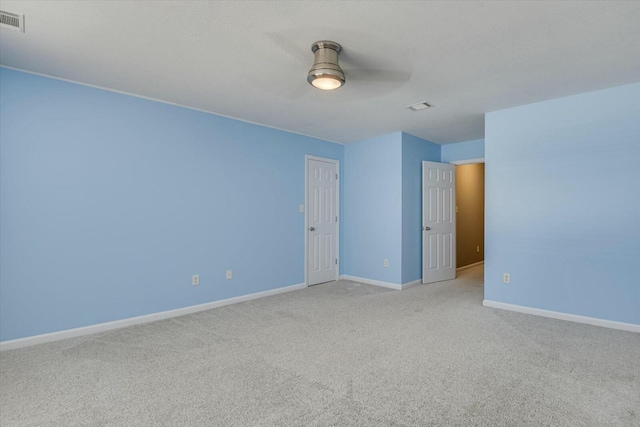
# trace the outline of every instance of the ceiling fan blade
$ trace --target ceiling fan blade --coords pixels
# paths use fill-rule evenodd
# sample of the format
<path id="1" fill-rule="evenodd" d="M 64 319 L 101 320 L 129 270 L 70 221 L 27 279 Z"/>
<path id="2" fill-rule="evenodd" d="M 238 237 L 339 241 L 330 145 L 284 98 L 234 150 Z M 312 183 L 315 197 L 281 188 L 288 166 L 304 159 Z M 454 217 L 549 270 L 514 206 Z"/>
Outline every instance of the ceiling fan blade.
<path id="1" fill-rule="evenodd" d="M 358 68 L 354 69 L 344 69 L 345 75 L 347 80 L 367 81 L 376 82 L 406 82 L 410 80 L 412 73 L 404 71 L 379 69 L 369 69 Z"/>
<path id="2" fill-rule="evenodd" d="M 265 35 L 273 42 L 293 58 L 307 65 L 309 65 L 313 57 L 310 49 L 306 51 L 284 36 L 282 34 L 274 32 L 270 32 Z"/>

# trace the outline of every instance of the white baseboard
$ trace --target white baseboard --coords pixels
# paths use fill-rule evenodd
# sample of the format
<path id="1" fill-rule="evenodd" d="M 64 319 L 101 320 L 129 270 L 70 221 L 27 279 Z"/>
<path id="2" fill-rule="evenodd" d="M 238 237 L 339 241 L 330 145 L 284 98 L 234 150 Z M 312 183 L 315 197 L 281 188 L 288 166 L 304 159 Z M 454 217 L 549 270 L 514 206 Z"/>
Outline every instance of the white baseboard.
<path id="1" fill-rule="evenodd" d="M 160 312 L 77 328 L 0 342 L 0 352 L 64 339 L 82 336 L 126 327 L 185 315 L 215 308 L 234 304 L 283 293 L 307 288 L 307 285 L 303 283 L 245 295 L 177 309 Z"/>
<path id="2" fill-rule="evenodd" d="M 366 284 L 368 284 L 388 288 L 398 290 L 402 290 L 402 285 L 393 283 L 364 278 L 359 277 L 355 276 L 345 275 L 341 275 L 340 278 L 342 280 L 348 280 Z"/>
<path id="3" fill-rule="evenodd" d="M 404 290 L 414 286 L 422 284 L 422 280 L 420 279 L 414 281 L 405 283 L 401 285 L 403 291 Z"/>
<path id="4" fill-rule="evenodd" d="M 478 262 L 464 266 L 457 268 L 456 271 L 460 271 L 475 267 L 480 265 L 484 264 L 484 261 L 480 261 Z"/>
<path id="5" fill-rule="evenodd" d="M 640 333 L 640 325 L 583 316 L 534 308 L 523 306 L 499 302 L 484 299 L 483 306 L 517 312 L 556 319 L 586 324 L 625 331 Z"/>
<path id="6" fill-rule="evenodd" d="M 403 290 L 416 285 L 421 284 L 421 280 L 414 281 L 403 284 L 399 284 L 388 282 L 381 281 L 354 276 L 346 275 L 341 275 L 339 280 L 348 280 L 366 284 L 368 284 L 388 288 L 396 290 Z"/>

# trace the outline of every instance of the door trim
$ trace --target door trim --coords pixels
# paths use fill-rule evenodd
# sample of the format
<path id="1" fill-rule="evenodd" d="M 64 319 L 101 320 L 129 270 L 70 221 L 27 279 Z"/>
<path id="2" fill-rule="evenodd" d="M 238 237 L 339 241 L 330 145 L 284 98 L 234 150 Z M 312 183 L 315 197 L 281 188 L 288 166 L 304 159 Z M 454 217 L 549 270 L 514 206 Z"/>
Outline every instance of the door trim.
<path id="1" fill-rule="evenodd" d="M 304 284 L 309 287 L 308 266 L 309 249 L 308 228 L 309 201 L 308 182 L 309 161 L 312 160 L 335 164 L 338 175 L 336 190 L 336 211 L 338 216 L 338 220 L 336 232 L 336 257 L 338 261 L 336 271 L 335 280 L 339 280 L 340 266 L 340 226 L 342 222 L 342 216 L 340 210 L 340 184 L 342 178 L 340 168 L 340 161 L 335 159 L 326 158 L 310 155 L 305 155 L 305 195 L 304 230 L 304 245 L 305 249 L 304 258 Z"/>
<path id="2" fill-rule="evenodd" d="M 449 164 L 452 164 L 457 166 L 459 165 L 474 164 L 481 163 L 485 163 L 485 159 L 484 157 L 482 158 L 478 158 L 462 160 L 457 160 L 449 162 Z"/>

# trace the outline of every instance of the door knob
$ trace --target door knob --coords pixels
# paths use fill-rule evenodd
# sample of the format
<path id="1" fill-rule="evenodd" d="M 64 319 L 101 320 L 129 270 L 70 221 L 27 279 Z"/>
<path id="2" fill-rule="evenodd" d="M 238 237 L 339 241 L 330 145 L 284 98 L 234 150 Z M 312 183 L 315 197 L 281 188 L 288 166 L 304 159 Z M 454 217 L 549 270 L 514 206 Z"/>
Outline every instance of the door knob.
<path id="1" fill-rule="evenodd" d="M 431 228 L 427 226 L 426 227 L 425 225 L 424 230 L 427 231 L 431 230 Z"/>
<path id="2" fill-rule="evenodd" d="M 311 231 L 315 231 L 315 227 L 310 227 L 309 230 Z"/>

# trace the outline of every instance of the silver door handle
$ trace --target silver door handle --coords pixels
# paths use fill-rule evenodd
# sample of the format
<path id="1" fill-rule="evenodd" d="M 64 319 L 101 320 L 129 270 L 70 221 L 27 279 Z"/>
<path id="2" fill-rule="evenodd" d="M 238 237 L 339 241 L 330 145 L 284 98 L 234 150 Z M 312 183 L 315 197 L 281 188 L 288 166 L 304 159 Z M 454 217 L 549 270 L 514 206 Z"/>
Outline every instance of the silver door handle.
<path id="1" fill-rule="evenodd" d="M 309 230 L 311 231 L 315 231 L 315 227 L 310 227 Z"/>
<path id="2" fill-rule="evenodd" d="M 431 230 L 431 228 L 427 226 L 423 227 L 424 232 L 425 231 L 427 231 Z"/>

